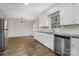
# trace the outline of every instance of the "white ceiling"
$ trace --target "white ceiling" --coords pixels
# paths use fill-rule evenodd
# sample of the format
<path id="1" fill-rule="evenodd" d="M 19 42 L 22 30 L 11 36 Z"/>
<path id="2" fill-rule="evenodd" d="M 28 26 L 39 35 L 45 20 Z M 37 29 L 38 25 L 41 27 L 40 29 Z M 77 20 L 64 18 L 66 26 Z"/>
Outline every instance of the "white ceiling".
<path id="1" fill-rule="evenodd" d="M 53 4 L 51 3 L 30 3 L 27 5 L 23 3 L 0 3 L 0 10 L 3 10 L 0 12 L 3 12 L 6 16 L 8 18 L 18 18 L 22 17 L 26 20 L 33 20 L 37 18 L 37 16 L 45 10 L 47 9 L 52 5 L 54 5 L 54 2 Z"/>

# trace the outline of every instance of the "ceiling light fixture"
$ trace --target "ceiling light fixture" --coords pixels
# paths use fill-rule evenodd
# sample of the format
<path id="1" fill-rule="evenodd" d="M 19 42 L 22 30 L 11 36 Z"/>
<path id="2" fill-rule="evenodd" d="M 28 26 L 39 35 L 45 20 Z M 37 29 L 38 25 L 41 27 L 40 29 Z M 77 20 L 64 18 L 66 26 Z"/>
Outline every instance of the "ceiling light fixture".
<path id="1" fill-rule="evenodd" d="M 19 24 L 24 24 L 23 19 L 21 16 L 21 22 L 20 20 Z"/>

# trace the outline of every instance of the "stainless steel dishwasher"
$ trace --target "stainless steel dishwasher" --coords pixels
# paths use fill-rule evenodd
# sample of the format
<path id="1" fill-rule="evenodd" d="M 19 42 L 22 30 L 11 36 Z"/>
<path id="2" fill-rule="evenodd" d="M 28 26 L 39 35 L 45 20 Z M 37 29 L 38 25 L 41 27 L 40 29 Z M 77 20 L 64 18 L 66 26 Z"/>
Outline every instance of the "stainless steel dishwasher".
<path id="1" fill-rule="evenodd" d="M 54 49 L 55 53 L 57 53 L 59 55 L 65 56 L 69 56 L 70 54 L 70 37 L 65 36 L 61 35 L 54 35 Z"/>

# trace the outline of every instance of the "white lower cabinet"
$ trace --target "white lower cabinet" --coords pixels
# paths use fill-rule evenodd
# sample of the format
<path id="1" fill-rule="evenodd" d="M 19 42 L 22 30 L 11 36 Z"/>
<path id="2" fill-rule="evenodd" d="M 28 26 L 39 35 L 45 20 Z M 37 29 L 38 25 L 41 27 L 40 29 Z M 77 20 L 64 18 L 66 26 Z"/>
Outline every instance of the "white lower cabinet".
<path id="1" fill-rule="evenodd" d="M 43 44 L 52 50 L 54 50 L 54 35 L 52 34 L 42 33 L 42 36 Z"/>
<path id="2" fill-rule="evenodd" d="M 36 34 L 35 32 L 35 36 L 34 34 L 36 40 L 37 40 L 44 45 L 52 50 L 54 50 L 54 35 L 52 34 L 50 34 L 38 32 Z M 36 36 L 37 36 L 37 37 L 36 38 Z"/>
<path id="3" fill-rule="evenodd" d="M 38 32 L 34 32 L 33 35 L 34 35 L 34 39 L 37 40 L 39 39 L 38 35 L 39 37 Z"/>
<path id="4" fill-rule="evenodd" d="M 46 38 L 45 36 L 45 45 L 49 48 L 53 50 L 54 50 L 54 36 L 51 34 L 45 34 Z"/>
<path id="5" fill-rule="evenodd" d="M 71 38 L 71 56 L 79 56 L 79 38 Z"/>
<path id="6" fill-rule="evenodd" d="M 44 43 L 44 35 L 41 33 L 37 34 L 39 35 L 39 41 L 42 43 Z"/>

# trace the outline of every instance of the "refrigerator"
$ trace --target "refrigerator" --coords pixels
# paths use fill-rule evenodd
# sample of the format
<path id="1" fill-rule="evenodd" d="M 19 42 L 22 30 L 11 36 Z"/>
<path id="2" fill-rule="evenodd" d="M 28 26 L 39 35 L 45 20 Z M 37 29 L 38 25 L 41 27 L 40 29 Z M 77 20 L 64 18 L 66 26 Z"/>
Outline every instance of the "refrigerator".
<path id="1" fill-rule="evenodd" d="M 5 50 L 8 46 L 8 36 L 7 38 L 8 32 L 8 21 L 6 19 L 0 18 L 0 52 Z"/>

